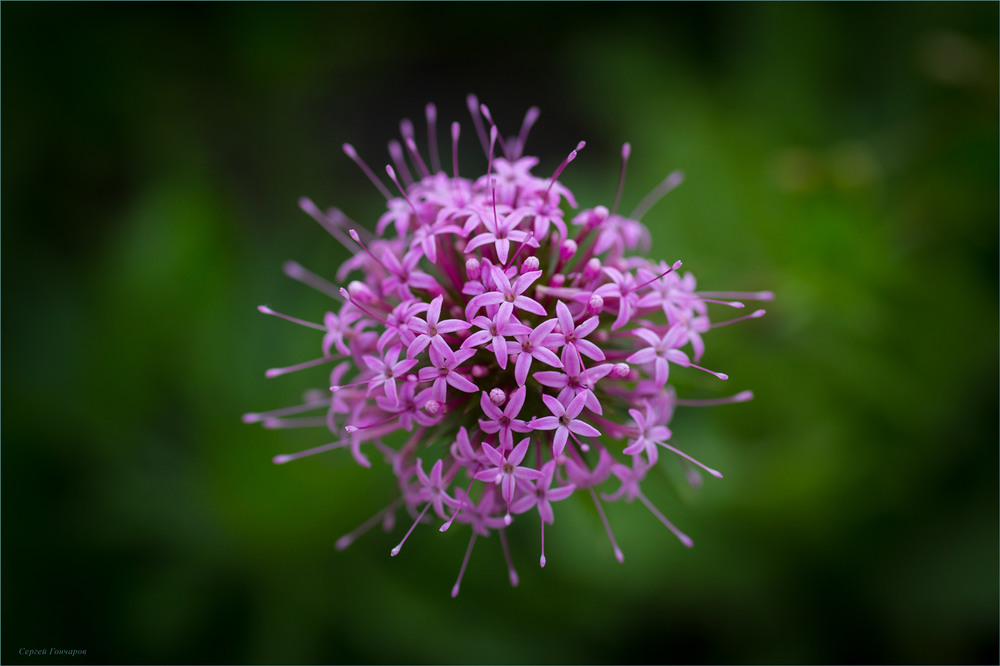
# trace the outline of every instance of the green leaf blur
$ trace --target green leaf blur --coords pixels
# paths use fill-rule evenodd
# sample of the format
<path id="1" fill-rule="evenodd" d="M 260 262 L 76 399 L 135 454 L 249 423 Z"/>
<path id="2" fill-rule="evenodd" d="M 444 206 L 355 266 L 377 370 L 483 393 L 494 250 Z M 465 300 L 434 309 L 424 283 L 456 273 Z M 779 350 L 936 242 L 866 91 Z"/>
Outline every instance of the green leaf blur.
<path id="1" fill-rule="evenodd" d="M 86 649 L 73 663 L 992 663 L 998 662 L 998 5 L 994 3 L 779 4 L 571 3 L 95 4 L 3 3 L 2 263 L 3 271 L 2 662 L 65 663 L 68 657 L 22 655 L 23 649 Z M 256 313 L 261 302 L 305 319 L 321 320 L 327 299 L 282 276 L 288 258 L 331 278 L 348 253 L 296 208 L 304 194 L 373 228 L 383 200 L 339 149 L 347 140 L 377 166 L 402 117 L 421 120 L 425 102 L 436 101 L 442 122 L 463 122 L 463 174 L 485 169 L 463 103 L 475 91 L 510 134 L 530 104 L 543 110 L 528 147 L 545 175 L 583 138 L 588 145 L 563 176 L 585 207 L 613 200 L 621 142 L 633 147 L 623 208 L 628 212 L 670 169 L 684 169 L 687 182 L 647 214 L 656 258 L 683 260 L 704 289 L 774 290 L 767 317 L 709 334 L 705 364 L 731 375 L 727 387 L 687 372 L 688 393 L 708 397 L 753 389 L 752 403 L 678 412 L 673 438 L 726 475 L 694 492 L 678 487 L 668 458 L 645 488 L 697 546 L 685 550 L 640 504 L 608 507 L 626 563 L 616 563 L 597 517 L 586 503 L 562 502 L 547 533 L 548 567 L 537 568 L 537 530 L 515 522 L 511 542 L 522 585 L 509 588 L 497 538 L 478 540 L 459 598 L 448 597 L 467 543 L 467 530 L 417 530 L 399 557 L 388 557 L 398 538 L 377 529 L 340 553 L 333 542 L 394 499 L 393 478 L 385 468 L 361 469 L 342 451 L 274 467 L 270 458 L 331 441 L 323 430 L 267 431 L 240 423 L 241 413 L 282 407 L 327 379 L 321 368 L 266 381 L 263 370 L 319 356 L 319 335 Z"/>

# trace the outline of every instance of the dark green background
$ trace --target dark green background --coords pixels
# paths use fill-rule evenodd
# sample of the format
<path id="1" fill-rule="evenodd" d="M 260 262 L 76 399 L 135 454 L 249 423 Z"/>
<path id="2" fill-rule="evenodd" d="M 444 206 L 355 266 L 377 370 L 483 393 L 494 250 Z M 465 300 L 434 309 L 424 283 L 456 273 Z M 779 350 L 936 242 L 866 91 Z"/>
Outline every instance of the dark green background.
<path id="1" fill-rule="evenodd" d="M 3 276 L 2 662 L 59 662 L 19 656 L 18 649 L 87 649 L 77 663 L 551 662 L 998 663 L 997 234 L 998 206 L 997 4 L 306 4 L 2 4 L 2 256 Z M 338 148 L 349 140 L 377 166 L 402 116 L 420 120 L 424 103 L 436 100 L 443 121 L 464 122 L 463 174 L 484 171 L 463 104 L 466 93 L 477 92 L 509 134 L 532 103 L 543 109 L 529 147 L 548 174 L 581 137 L 589 144 L 563 177 L 585 207 L 612 201 L 621 142 L 633 143 L 626 211 L 671 169 L 684 168 L 688 181 L 648 214 L 657 258 L 683 260 L 705 289 L 774 289 L 768 317 L 711 333 L 704 363 L 732 375 L 727 386 L 675 371 L 686 395 L 712 396 L 753 388 L 754 403 L 678 413 L 674 438 L 727 475 L 696 492 L 675 488 L 676 469 L 669 458 L 646 484 L 649 496 L 697 542 L 688 552 L 638 503 L 608 509 L 627 560 L 617 564 L 588 502 L 563 501 L 547 536 L 549 567 L 538 569 L 536 525 L 528 520 L 511 535 L 522 586 L 508 587 L 497 537 L 479 540 L 459 599 L 449 598 L 469 532 L 418 530 L 397 559 L 387 553 L 399 536 L 375 531 L 341 554 L 333 541 L 393 499 L 393 481 L 385 468 L 359 469 L 343 451 L 276 468 L 269 458 L 329 441 L 323 431 L 266 431 L 240 423 L 240 414 L 294 403 L 304 388 L 325 385 L 323 369 L 265 381 L 263 370 L 318 356 L 320 336 L 256 313 L 259 303 L 319 321 L 328 301 L 282 276 L 281 262 L 293 258 L 330 277 L 347 254 L 296 208 L 299 195 L 337 206 L 372 229 L 382 200 Z"/>

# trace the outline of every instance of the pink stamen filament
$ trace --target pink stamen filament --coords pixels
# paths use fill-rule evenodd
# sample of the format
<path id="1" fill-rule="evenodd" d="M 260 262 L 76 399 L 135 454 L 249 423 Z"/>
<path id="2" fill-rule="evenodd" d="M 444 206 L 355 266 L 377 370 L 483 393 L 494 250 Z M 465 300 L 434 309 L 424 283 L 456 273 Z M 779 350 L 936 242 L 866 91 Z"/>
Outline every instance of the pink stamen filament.
<path id="1" fill-rule="evenodd" d="M 753 399 L 753 391 L 743 391 L 733 396 L 725 398 L 709 399 L 675 399 L 672 401 L 674 405 L 683 406 L 713 406 L 734 403 L 745 402 Z"/>
<path id="2" fill-rule="evenodd" d="M 511 158 L 504 141 L 497 128 L 492 118 L 486 105 L 481 103 L 480 110 L 487 121 L 491 126 L 491 137 L 494 132 L 496 133 L 498 142 L 505 157 L 509 162 Z"/>
<path id="3" fill-rule="evenodd" d="M 471 489 L 474 479 L 471 479 L 465 491 L 464 499 L 455 510 L 448 520 L 439 528 L 440 533 L 448 530 L 455 519 L 467 503 L 468 494 Z"/>
<path id="4" fill-rule="evenodd" d="M 622 162 L 617 190 L 613 205 L 610 211 L 610 215 L 614 215 L 616 212 L 620 203 L 623 192 L 626 174 L 628 160 L 630 155 L 630 144 L 628 143 L 623 144 L 621 153 L 622 157 Z"/>
<path id="5" fill-rule="evenodd" d="M 343 297 L 348 300 L 366 314 L 379 321 L 389 328 L 390 324 L 378 315 L 372 312 L 351 296 L 346 288 L 341 288 L 340 292 Z"/>
<path id="6" fill-rule="evenodd" d="M 472 550 L 476 539 L 478 535 L 474 529 L 459 572 L 457 580 L 451 591 L 452 599 L 458 596 L 461 582 L 471 555 Z"/>
<path id="7" fill-rule="evenodd" d="M 345 154 L 357 164 L 373 184 L 387 200 L 392 198 L 388 188 L 376 178 L 376 176 L 360 156 L 351 144 L 345 143 L 342 147 Z"/>
<path id="8" fill-rule="evenodd" d="M 770 301 L 774 299 L 774 293 L 770 291 L 752 292 L 722 292 L 702 291 L 695 294 L 704 297 L 704 296 L 724 298 L 731 298 L 751 300 L 757 300 Z"/>
<path id="9" fill-rule="evenodd" d="M 417 524 L 421 521 L 433 502 L 427 502 L 424 507 L 400 542 L 390 551 L 391 556 L 395 556 L 398 555 L 403 545 L 415 528 Z"/>
<path id="10" fill-rule="evenodd" d="M 315 401 L 267 412 L 257 413 L 248 413 L 243 415 L 242 419 L 244 423 L 256 423 L 270 418 L 274 418 L 292 415 L 320 408 L 329 406 L 329 400 Z"/>
<path id="11" fill-rule="evenodd" d="M 460 133 L 460 124 L 457 122 L 453 122 L 451 126 L 451 133 L 453 145 L 452 150 L 452 158 L 453 164 L 454 180 L 458 181 L 459 177 L 458 158 L 458 144 Z"/>
<path id="12" fill-rule="evenodd" d="M 437 112 L 434 103 L 428 103 L 425 108 L 425 117 L 427 122 L 429 150 L 431 165 L 435 173 L 442 172 L 439 156 L 437 142 Z"/>
<path id="13" fill-rule="evenodd" d="M 689 455 L 670 445 L 660 442 L 659 444 L 663 447 L 678 455 L 692 463 L 700 467 L 716 478 L 723 478 L 723 474 L 707 466 Z"/>
<path id="14" fill-rule="evenodd" d="M 580 141 L 574 150 L 570 152 L 568 156 L 563 161 L 555 171 L 552 176 L 548 187 L 543 197 L 543 201 L 548 201 L 548 196 L 558 177 L 570 162 L 574 160 L 580 150 L 581 150 L 585 147 L 586 143 L 585 141 Z"/>
<path id="15" fill-rule="evenodd" d="M 679 270 L 683 263 L 679 260 L 670 267 L 661 273 L 638 285 L 631 289 L 630 291 L 637 291 L 657 280 L 661 279 L 670 273 Z"/>
<path id="16" fill-rule="evenodd" d="M 335 285 L 318 275 L 306 269 L 294 261 L 288 261 L 283 264 L 283 271 L 288 277 L 314 289 L 337 300 L 342 300 L 338 290 Z"/>
<path id="17" fill-rule="evenodd" d="M 639 203 L 629 216 L 630 219 L 637 220 L 641 220 L 642 216 L 646 213 L 668 193 L 683 182 L 683 173 L 679 171 L 675 171 L 670 174 Z"/>
<path id="18" fill-rule="evenodd" d="M 305 457 L 314 455 L 349 445 L 349 440 L 344 439 L 324 445 L 295 453 L 275 456 L 272 460 L 274 464 L 284 464 L 291 461 Z"/>
<path id="19" fill-rule="evenodd" d="M 526 113 L 517 139 L 517 143 L 514 149 L 513 157 L 515 160 L 521 157 L 526 144 L 526 140 L 530 130 L 540 115 L 540 111 L 538 107 L 530 107 Z"/>
<path id="20" fill-rule="evenodd" d="M 293 323 L 325 332 L 327 329 L 322 325 L 296 318 L 273 310 L 267 306 L 263 305 L 258 306 L 258 311 L 264 314 L 277 317 Z"/>
<path id="21" fill-rule="evenodd" d="M 266 378 L 272 378 L 293 372 L 323 364 L 324 363 L 343 358 L 342 355 L 334 355 L 322 357 L 291 366 L 280 368 L 274 368 L 268 369 L 265 373 Z"/>
<path id="22" fill-rule="evenodd" d="M 615 557 L 619 563 L 624 563 L 624 556 L 616 541 L 605 513 L 596 493 L 592 486 L 588 489 L 600 517 L 608 537 L 613 547 Z"/>
<path id="23" fill-rule="evenodd" d="M 712 323 L 709 328 L 716 328 L 729 325 L 735 323 L 746 320 L 751 319 L 759 318 L 765 315 L 766 311 L 762 309 L 759 309 L 747 315 L 722 322 Z"/>
<path id="24" fill-rule="evenodd" d="M 402 498 L 398 498 L 387 506 L 375 514 L 349 533 L 339 538 L 335 544 L 335 548 L 339 551 L 344 550 L 360 536 L 367 532 L 377 524 L 382 521 L 383 517 L 390 512 L 394 512 L 402 501 Z"/>
<path id="25" fill-rule="evenodd" d="M 405 140 L 405 144 L 411 155 L 417 168 L 425 178 L 430 176 L 430 172 L 420 155 L 416 145 L 415 140 L 411 137 L 407 137 Z"/>
<path id="26" fill-rule="evenodd" d="M 472 118 L 475 129 L 478 136 L 484 152 L 488 151 L 489 144 L 485 130 L 483 126 L 480 114 L 479 103 L 478 98 L 473 94 L 469 94 L 466 100 L 468 109 Z M 487 155 L 489 158 L 492 151 Z"/>
<path id="27" fill-rule="evenodd" d="M 678 529 L 667 519 L 663 515 L 645 496 L 643 493 L 639 492 L 637 496 L 650 511 L 680 540 L 682 544 L 689 548 L 693 547 L 693 541 L 686 535 Z"/>
<path id="28" fill-rule="evenodd" d="M 513 564 L 511 556 L 505 529 L 500 529 L 498 533 L 508 570 L 509 581 L 512 587 L 517 587 L 519 583 L 519 578 Z"/>
<path id="29" fill-rule="evenodd" d="M 402 186 L 397 178 L 394 170 L 390 165 L 386 165 L 385 169 L 390 178 L 399 190 L 403 198 L 410 208 L 415 218 L 420 219 L 416 208 L 408 196 L 405 190 Z"/>
<path id="30" fill-rule="evenodd" d="M 267 418 L 262 421 L 262 427 L 269 429 L 285 429 L 315 427 L 326 427 L 327 423 L 325 415 L 322 417 L 309 417 L 290 419 Z"/>
<path id="31" fill-rule="evenodd" d="M 388 144 L 389 153 L 392 160 L 400 174 L 401 178 L 407 187 L 414 183 L 413 178 L 407 166 L 401 144 L 395 140 L 391 140 Z"/>

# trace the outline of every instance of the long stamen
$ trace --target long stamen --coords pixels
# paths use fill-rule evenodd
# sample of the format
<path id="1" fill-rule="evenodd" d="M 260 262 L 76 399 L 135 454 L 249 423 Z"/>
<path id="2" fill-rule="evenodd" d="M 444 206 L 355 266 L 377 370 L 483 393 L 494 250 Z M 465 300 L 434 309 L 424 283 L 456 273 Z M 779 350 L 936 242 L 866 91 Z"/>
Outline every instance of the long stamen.
<path id="1" fill-rule="evenodd" d="M 375 175 L 365 162 L 361 158 L 351 144 L 345 143 L 342 148 L 347 156 L 355 162 L 384 197 L 388 200 L 392 198 L 388 189 L 377 179 Z"/>
<path id="2" fill-rule="evenodd" d="M 585 141 L 580 141 L 574 150 L 570 152 L 568 156 L 563 161 L 555 171 L 552 176 L 548 187 L 543 197 L 543 200 L 547 201 L 549 193 L 554 185 L 558 177 L 570 162 L 574 160 L 580 150 L 581 150 L 585 147 L 586 143 Z"/>
<path id="3" fill-rule="evenodd" d="M 472 118 L 475 129 L 481 143 L 484 153 L 488 148 L 487 134 L 484 128 L 480 113 L 478 98 L 473 94 L 469 94 L 466 100 L 468 109 Z"/>
<path id="4" fill-rule="evenodd" d="M 540 541 L 541 552 L 540 557 L 540 567 L 544 568 L 546 564 L 544 536 L 545 528 L 545 521 L 542 519 L 540 519 L 541 528 Z"/>
<path id="5" fill-rule="evenodd" d="M 637 496 L 645 505 L 666 527 L 672 531 L 682 544 L 689 548 L 693 547 L 693 541 L 685 534 L 678 529 L 667 519 L 663 515 L 645 496 L 643 493 L 639 492 Z"/>
<path id="6" fill-rule="evenodd" d="M 679 260 L 670 267 L 661 273 L 638 285 L 631 290 L 636 291 L 661 278 L 670 273 L 679 270 L 683 263 Z"/>
<path id="7" fill-rule="evenodd" d="M 375 514 L 349 533 L 339 538 L 335 543 L 335 547 L 339 552 L 345 549 L 350 545 L 360 536 L 367 532 L 382 520 L 384 516 L 390 512 L 394 512 L 402 501 L 402 498 L 398 498 Z"/>
<path id="8" fill-rule="evenodd" d="M 621 152 L 622 158 L 622 162 L 617 190 L 613 205 L 610 211 L 610 216 L 615 214 L 620 203 L 623 192 L 626 174 L 627 165 L 631 149 L 629 143 L 624 143 Z"/>
<path id="9" fill-rule="evenodd" d="M 519 244 L 518 248 L 513 255 L 509 258 L 507 263 L 504 265 L 504 269 L 512 265 L 517 257 L 523 249 L 526 246 L 530 244 L 534 237 L 534 230 L 531 230 L 528 234 L 523 242 Z M 495 192 L 494 194 L 494 201 L 495 199 Z"/>
<path id="10" fill-rule="evenodd" d="M 497 137 L 497 131 L 494 125 L 490 130 L 490 135 L 488 159 L 488 164 L 487 177 L 492 179 L 492 165 Z"/>
<path id="11" fill-rule="evenodd" d="M 465 491 L 464 499 L 448 520 L 439 528 L 440 533 L 448 530 L 455 519 L 464 507 L 465 509 L 467 502 L 468 494 L 471 489 L 474 479 L 471 479 Z"/>
<path id="12" fill-rule="evenodd" d="M 439 157 L 437 141 L 437 111 L 434 103 L 428 103 L 425 108 L 425 117 L 427 122 L 429 150 L 430 155 L 431 165 L 436 174 L 442 171 Z"/>
<path id="13" fill-rule="evenodd" d="M 460 124 L 457 122 L 453 122 L 451 126 L 451 133 L 453 146 L 452 147 L 452 155 L 454 178 L 457 182 L 459 178 L 458 159 L 458 144 L 460 133 Z"/>
<path id="14" fill-rule="evenodd" d="M 391 140 L 388 144 L 389 152 L 392 160 L 400 174 L 401 179 L 407 187 L 411 186 L 414 181 L 407 165 L 401 144 L 395 140 Z"/>
<path id="15" fill-rule="evenodd" d="M 405 201 L 409 206 L 414 216 L 415 217 L 419 218 L 416 208 L 408 196 L 405 190 L 402 186 L 397 178 L 394 170 L 390 165 L 386 165 L 385 169 L 390 178 L 396 185 Z"/>
<path id="16" fill-rule="evenodd" d="M 405 140 L 405 144 L 413 159 L 417 168 L 425 178 L 430 176 L 430 172 L 421 157 L 413 137 L 407 137 Z"/>
<path id="17" fill-rule="evenodd" d="M 390 552 L 391 556 L 395 556 L 398 555 L 403 545 L 417 525 L 422 519 L 431 505 L 431 502 L 427 502 L 423 509 L 402 539 Z"/>
<path id="18" fill-rule="evenodd" d="M 739 301 L 726 301 L 707 298 L 699 298 L 700 302 L 709 303 L 724 305 L 738 309 L 742 309 L 746 305 Z"/>
<path id="19" fill-rule="evenodd" d="M 680 450 L 670 445 L 660 442 L 660 445 L 703 469 L 716 478 L 721 478 L 723 477 L 722 473 L 707 466 Z"/>
<path id="20" fill-rule="evenodd" d="M 347 289 L 341 287 L 340 292 L 343 297 L 348 300 L 359 309 L 366 314 L 379 321 L 387 326 L 391 325 L 378 315 L 372 312 L 364 306 L 352 296 L 350 294 Z"/>
<path id="21" fill-rule="evenodd" d="M 520 158 L 523 153 L 526 143 L 527 137 L 532 127 L 540 115 L 540 111 L 538 107 L 530 107 L 526 113 L 512 153 L 514 160 Z"/>
<path id="22" fill-rule="evenodd" d="M 368 254 L 377 265 L 387 272 L 391 273 L 381 260 L 373 253 L 361 239 L 356 229 L 350 229 L 349 232 L 350 237 Z M 344 295 L 343 292 L 345 290 L 341 287 L 341 294 Z"/>
<path id="23" fill-rule="evenodd" d="M 602 506 L 594 489 L 591 487 L 588 489 L 600 517 L 608 537 L 613 547 L 615 557 L 619 563 L 624 563 L 624 556 L 616 541 L 611 529 L 610 525 Z"/>
<path id="24" fill-rule="evenodd" d="M 457 597 L 462 579 L 464 575 L 477 535 L 474 529 L 459 572 L 457 580 L 451 591 L 452 598 Z"/>
<path id="25" fill-rule="evenodd" d="M 716 328 L 729 325 L 738 322 L 750 319 L 760 318 L 765 315 L 766 311 L 762 309 L 759 309 L 747 315 L 722 322 L 718 322 L 710 324 L 710 328 Z"/>
<path id="26" fill-rule="evenodd" d="M 770 291 L 752 292 L 734 292 L 712 291 L 700 291 L 695 294 L 701 296 L 717 297 L 722 298 L 733 298 L 749 300 L 757 300 L 770 301 L 774 299 L 774 293 Z"/>
<path id="27" fill-rule="evenodd" d="M 337 209 L 332 209 L 331 212 L 335 215 L 335 219 L 331 219 L 328 215 L 323 213 L 308 197 L 301 197 L 299 200 L 299 208 L 309 215 L 337 240 L 343 245 L 348 246 L 347 238 L 344 234 L 341 224 L 347 217 Z"/>
<path id="28" fill-rule="evenodd" d="M 341 358 L 341 355 L 322 357 L 294 365 L 281 368 L 274 368 L 268 369 L 265 373 L 266 378 L 272 378 L 300 370 L 312 367 Z"/>
<path id="29" fill-rule="evenodd" d="M 260 422 L 268 419 L 292 415 L 320 408 L 329 406 L 329 400 L 323 400 L 321 401 L 314 401 L 285 408 L 258 413 L 247 413 L 242 416 L 242 421 L 246 424 Z"/>
<path id="30" fill-rule="evenodd" d="M 338 288 L 324 278 L 304 268 L 298 263 L 294 261 L 288 261 L 283 264 L 283 271 L 289 278 L 293 279 L 337 300 L 341 300 Z"/>
<path id="31" fill-rule="evenodd" d="M 497 128 L 491 116 L 487 106 L 484 104 L 480 104 L 480 109 L 483 115 L 491 126 L 491 132 L 495 130 L 497 132 L 498 140 L 501 150 L 508 161 L 511 159 L 505 143 Z"/>
<path id="32" fill-rule="evenodd" d="M 509 581 L 513 587 L 517 587 L 519 583 L 519 577 L 514 567 L 511 556 L 505 529 L 500 529 L 498 533 L 508 570 Z"/>
<path id="33" fill-rule="evenodd" d="M 275 311 L 264 305 L 258 306 L 258 311 L 264 314 L 273 316 L 307 327 L 326 332 L 327 328 L 319 324 L 300 319 L 281 313 Z"/>
<path id="34" fill-rule="evenodd" d="M 286 429 L 316 427 L 326 427 L 328 421 L 324 415 L 320 417 L 309 417 L 288 419 L 270 418 L 263 419 L 262 426 L 266 429 Z"/>
<path id="35" fill-rule="evenodd" d="M 673 399 L 671 404 L 682 406 L 713 406 L 725 404 L 744 402 L 749 401 L 753 399 L 753 392 L 748 390 L 730 397 L 724 398 L 697 400 L 699 399 Z"/>
<path id="36" fill-rule="evenodd" d="M 691 363 L 689 363 L 687 367 L 691 367 L 713 375 L 720 379 L 724 381 L 729 378 L 728 374 L 720 372 L 710 370 L 701 366 Z"/>
<path id="37" fill-rule="evenodd" d="M 680 185 L 683 181 L 684 177 L 682 171 L 675 171 L 670 174 L 640 202 L 632 212 L 629 217 L 634 220 L 639 220 L 661 199 L 673 189 Z"/>
<path id="38" fill-rule="evenodd" d="M 334 442 L 321 446 L 305 450 L 297 453 L 280 455 L 273 457 L 272 462 L 279 465 L 301 458 L 313 455 L 345 446 L 349 444 L 347 439 Z"/>

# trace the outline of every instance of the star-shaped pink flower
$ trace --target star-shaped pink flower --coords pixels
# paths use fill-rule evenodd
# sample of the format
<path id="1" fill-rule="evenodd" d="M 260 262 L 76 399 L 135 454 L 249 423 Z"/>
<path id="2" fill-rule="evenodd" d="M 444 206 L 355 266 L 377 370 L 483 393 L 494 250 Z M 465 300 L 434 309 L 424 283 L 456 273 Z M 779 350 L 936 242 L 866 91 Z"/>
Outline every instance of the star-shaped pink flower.
<path id="1" fill-rule="evenodd" d="M 532 420 L 530 426 L 538 430 L 555 430 L 553 445 L 553 455 L 557 456 L 561 455 L 565 447 L 567 440 L 571 433 L 589 437 L 598 437 L 602 434 L 591 425 L 577 418 L 584 408 L 589 391 L 583 391 L 574 398 L 568 406 L 564 406 L 558 399 L 548 395 L 543 395 L 542 399 L 553 415 Z"/>

